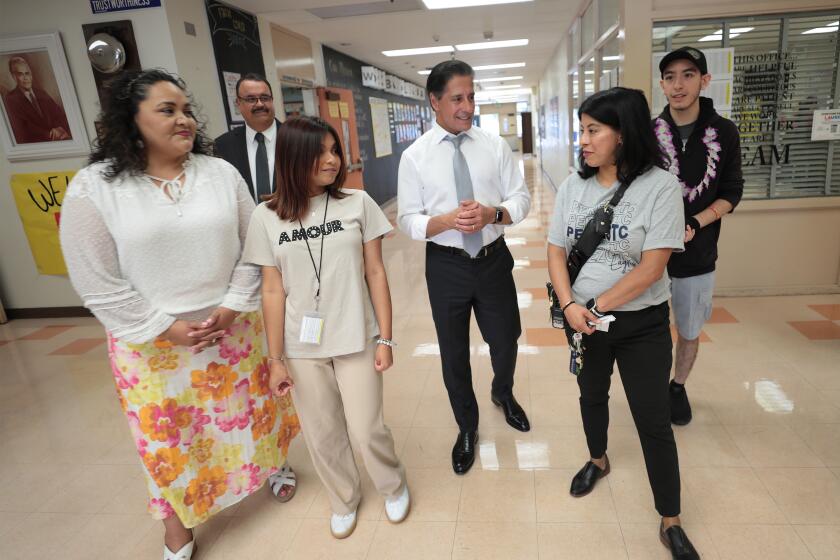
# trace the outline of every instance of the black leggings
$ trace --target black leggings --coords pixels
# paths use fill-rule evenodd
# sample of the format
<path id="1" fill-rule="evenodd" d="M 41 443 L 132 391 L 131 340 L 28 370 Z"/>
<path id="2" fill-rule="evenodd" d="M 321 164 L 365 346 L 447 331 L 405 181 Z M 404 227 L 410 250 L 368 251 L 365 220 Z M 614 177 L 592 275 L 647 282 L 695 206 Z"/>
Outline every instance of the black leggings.
<path id="1" fill-rule="evenodd" d="M 592 458 L 600 458 L 606 453 L 609 418 L 608 400 L 613 364 L 617 362 L 629 405 L 639 436 L 657 511 L 664 517 L 678 516 L 680 512 L 680 480 L 677 450 L 670 420 L 669 380 L 672 361 L 672 343 L 669 325 L 669 308 L 667 302 L 643 310 L 612 313 L 616 318 L 607 333 L 597 332 L 583 338 L 583 371 L 578 377 L 581 413 L 589 451 Z"/>

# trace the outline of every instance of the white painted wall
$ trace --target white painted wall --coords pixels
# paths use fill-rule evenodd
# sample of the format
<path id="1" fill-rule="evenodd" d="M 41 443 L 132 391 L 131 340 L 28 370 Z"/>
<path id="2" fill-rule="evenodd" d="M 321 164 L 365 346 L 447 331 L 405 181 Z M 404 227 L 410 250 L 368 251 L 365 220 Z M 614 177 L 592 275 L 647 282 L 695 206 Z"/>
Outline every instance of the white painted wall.
<path id="1" fill-rule="evenodd" d="M 535 121 L 534 126 L 538 128 L 539 118 L 546 118 L 538 113 L 544 107 L 547 115 L 550 105 L 550 100 L 556 96 L 559 100 L 560 114 L 560 129 L 559 138 L 553 138 L 549 136 L 548 131 L 550 124 L 546 119 L 546 137 L 540 140 L 540 148 L 539 152 L 543 171 L 555 186 L 559 186 L 569 173 L 569 146 L 568 135 L 570 116 L 567 109 L 568 105 L 567 52 L 567 41 L 561 39 L 560 44 L 550 60 L 540 81 L 538 96 L 538 104 L 532 108 Z M 539 138 L 537 130 L 534 137 Z"/>

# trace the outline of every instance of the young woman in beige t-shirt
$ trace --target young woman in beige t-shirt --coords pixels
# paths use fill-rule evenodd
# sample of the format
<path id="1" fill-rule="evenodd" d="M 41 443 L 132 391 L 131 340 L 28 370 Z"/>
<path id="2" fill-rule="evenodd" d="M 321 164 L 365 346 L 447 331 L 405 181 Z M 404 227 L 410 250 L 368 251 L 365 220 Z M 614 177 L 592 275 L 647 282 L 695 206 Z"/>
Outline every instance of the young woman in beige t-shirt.
<path id="1" fill-rule="evenodd" d="M 332 505 L 331 532 L 337 538 L 345 538 L 353 532 L 362 491 L 348 433 L 352 433 L 373 483 L 384 498 L 388 520 L 398 523 L 407 517 L 410 501 L 403 468 L 396 455 L 392 435 L 382 419 L 382 373 L 392 365 L 392 313 L 390 292 L 382 257 L 381 238 L 393 228 L 376 203 L 363 191 L 341 189 L 347 171 L 337 132 L 320 118 L 304 116 L 287 120 L 278 131 L 275 165 L 277 191 L 253 212 L 244 250 L 245 261 L 262 266 L 263 310 L 270 357 L 270 386 L 277 396 L 292 392 L 309 452 Z"/>

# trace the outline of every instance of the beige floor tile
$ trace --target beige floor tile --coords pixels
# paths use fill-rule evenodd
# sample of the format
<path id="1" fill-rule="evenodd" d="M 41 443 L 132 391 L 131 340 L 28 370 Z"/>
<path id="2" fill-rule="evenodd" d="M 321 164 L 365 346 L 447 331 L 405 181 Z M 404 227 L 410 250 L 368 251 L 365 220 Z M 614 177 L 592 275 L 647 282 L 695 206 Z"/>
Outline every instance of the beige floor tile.
<path id="1" fill-rule="evenodd" d="M 629 560 L 671 560 L 672 556 L 669 550 L 661 542 L 659 538 L 659 522 L 653 523 L 621 523 L 621 529 L 627 549 Z M 692 543 L 702 559 L 707 560 L 713 560 L 720 559 L 709 532 L 705 525 L 698 523 L 693 523 L 683 518 L 681 524 Z"/>
<path id="2" fill-rule="evenodd" d="M 300 526 L 283 560 L 364 560 L 373 540 L 378 522 L 359 520 L 356 529 L 350 537 L 340 540 L 333 537 L 330 532 L 329 520 L 325 519 L 307 519 L 302 521 Z"/>
<path id="3" fill-rule="evenodd" d="M 578 523 L 556 524 L 541 523 L 538 527 L 539 553 L 540 560 L 576 560 L 584 558 L 588 560 L 615 560 L 627 558 L 627 552 L 619 524 L 588 524 Z"/>
<path id="4" fill-rule="evenodd" d="M 678 447 L 679 459 L 681 468 L 688 467 L 698 467 L 717 466 L 728 467 L 747 466 L 748 464 L 744 456 L 723 426 L 692 424 L 682 427 L 675 427 L 674 432 Z"/>
<path id="5" fill-rule="evenodd" d="M 73 512 L 96 513 L 100 511 L 108 504 L 130 483 L 129 478 L 137 471 L 137 467 L 125 465 L 85 465 L 68 470 L 64 475 L 62 488 L 38 508 L 38 512 Z"/>
<path id="6" fill-rule="evenodd" d="M 457 520 L 460 501 L 463 477 L 456 476 L 450 468 L 444 469 L 407 469 L 407 477 L 411 498 L 411 507 L 410 518 L 412 522 L 453 522 Z"/>
<path id="7" fill-rule="evenodd" d="M 151 530 L 152 526 L 160 523 L 147 514 L 141 515 L 124 515 L 96 514 L 61 548 L 61 559 L 66 560 L 88 560 L 92 557 L 108 557 L 118 559 L 129 559 L 136 558 L 134 550 L 147 531 Z"/>
<path id="8" fill-rule="evenodd" d="M 792 526 L 768 525 L 739 525 L 724 524 L 720 525 L 709 525 L 709 530 L 721 560 L 814 560 Z"/>
<path id="9" fill-rule="evenodd" d="M 840 526 L 834 525 L 798 525 L 794 527 L 796 531 L 805 543 L 809 550 L 816 560 L 836 560 L 840 555 Z"/>
<path id="10" fill-rule="evenodd" d="M 403 464 L 408 468 L 431 468 L 438 469 L 451 465 L 451 451 L 458 434 L 456 430 L 444 428 L 411 428 L 408 435 L 401 457 Z"/>
<path id="11" fill-rule="evenodd" d="M 681 476 L 683 484 L 687 489 L 703 521 L 708 524 L 714 523 L 727 524 L 786 524 L 787 520 L 779 507 L 751 468 L 732 468 L 706 467 L 682 469 Z"/>
<path id="12" fill-rule="evenodd" d="M 789 521 L 794 524 L 840 524 L 840 481 L 826 468 L 768 468 L 764 469 L 756 469 L 756 473 Z"/>
<path id="13" fill-rule="evenodd" d="M 622 523 L 641 523 L 645 522 L 656 523 L 660 521 L 661 517 L 656 510 L 653 496 L 646 470 L 642 467 L 636 468 L 619 468 L 613 467 L 607 478 L 618 519 Z M 699 512 L 691 496 L 683 484 L 680 497 L 681 507 L 681 519 L 686 522 L 700 522 Z"/>
<path id="14" fill-rule="evenodd" d="M 494 471 L 481 471 L 474 468 L 464 477 L 458 516 L 458 522 L 501 522 L 513 519 L 523 522 L 536 521 L 534 481 L 534 473 L 529 471 L 502 470 Z"/>
<path id="15" fill-rule="evenodd" d="M 537 560 L 539 556 L 537 542 L 537 526 L 535 522 L 525 523 L 515 517 L 510 520 L 490 523 L 466 522 L 461 522 L 457 524 L 452 554 L 452 560 Z"/>
<path id="16" fill-rule="evenodd" d="M 63 558 L 62 552 L 67 545 L 91 520 L 93 516 L 89 514 L 77 513 L 34 513 L 26 515 L 15 531 L 5 536 L 2 546 L 4 560 L 30 560 L 34 558 L 43 559 Z"/>
<path id="17" fill-rule="evenodd" d="M 571 481 L 577 470 L 565 469 L 560 470 L 540 471 L 535 472 L 535 478 L 537 521 L 541 523 L 569 523 L 573 522 L 598 523 L 617 523 L 617 517 L 609 483 L 606 478 L 599 481 L 594 489 L 589 495 L 578 498 L 572 496 L 569 492 Z"/>
<path id="18" fill-rule="evenodd" d="M 553 469 L 580 469 L 589 458 L 589 453 L 586 445 L 585 436 L 581 427 L 552 427 L 532 426 L 531 437 L 533 444 L 547 450 L 548 468 Z"/>
<path id="19" fill-rule="evenodd" d="M 394 525 L 387 521 L 380 521 L 378 525 L 369 551 L 366 560 L 447 560 L 451 558 L 456 526 L 455 522 L 428 522 L 414 520 L 412 512 L 412 518 L 398 525 Z"/>
<path id="20" fill-rule="evenodd" d="M 277 508 L 274 515 L 269 514 L 258 516 L 234 517 L 219 531 L 215 531 L 217 536 L 213 543 L 207 543 L 201 536 L 197 537 L 197 543 L 202 552 L 198 560 L 223 560 L 237 558 L 246 558 L 250 560 L 265 560 L 281 558 L 291 545 L 298 529 L 304 520 L 297 518 L 292 518 L 282 515 L 281 509 Z M 324 528 L 329 526 L 324 522 Z"/>
<path id="21" fill-rule="evenodd" d="M 822 460 L 825 465 L 833 467 L 840 467 L 840 424 L 808 424 L 795 427 L 795 431 L 816 454 Z"/>
<path id="22" fill-rule="evenodd" d="M 59 493 L 63 487 L 67 473 L 67 466 L 47 464 L 31 464 L 21 465 L 15 464 L 10 467 L 7 475 L 0 482 L 0 510 L 12 512 L 34 512 Z"/>
<path id="23" fill-rule="evenodd" d="M 449 400 L 445 395 L 429 395 L 421 398 L 412 422 L 410 426 L 418 428 L 448 428 L 457 434 L 458 427 L 453 415 Z"/>
<path id="24" fill-rule="evenodd" d="M 769 426 L 727 426 L 727 430 L 751 466 L 756 467 L 817 467 L 824 466 L 821 460 L 791 428 L 783 425 L 773 425 Z"/>

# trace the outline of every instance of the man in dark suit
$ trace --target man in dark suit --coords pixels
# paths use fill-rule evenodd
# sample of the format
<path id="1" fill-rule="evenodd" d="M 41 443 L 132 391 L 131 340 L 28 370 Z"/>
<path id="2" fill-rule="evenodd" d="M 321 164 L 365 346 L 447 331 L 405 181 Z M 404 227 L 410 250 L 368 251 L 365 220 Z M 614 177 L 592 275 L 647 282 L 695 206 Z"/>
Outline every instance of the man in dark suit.
<path id="1" fill-rule="evenodd" d="M 245 74 L 237 81 L 236 88 L 237 98 L 235 102 L 246 124 L 236 128 L 215 139 L 215 155 L 224 159 L 236 167 L 247 183 L 256 202 L 261 202 L 262 196 L 271 194 L 274 190 L 274 164 L 277 130 L 281 123 L 276 119 L 271 86 L 263 76 L 255 74 Z"/>
<path id="2" fill-rule="evenodd" d="M 71 139 L 70 129 L 65 112 L 44 90 L 33 86 L 33 77 L 28 61 L 20 56 L 14 56 L 9 61 L 9 70 L 16 83 L 16 87 L 5 96 L 5 105 L 16 143 L 21 144 L 67 140 Z"/>

